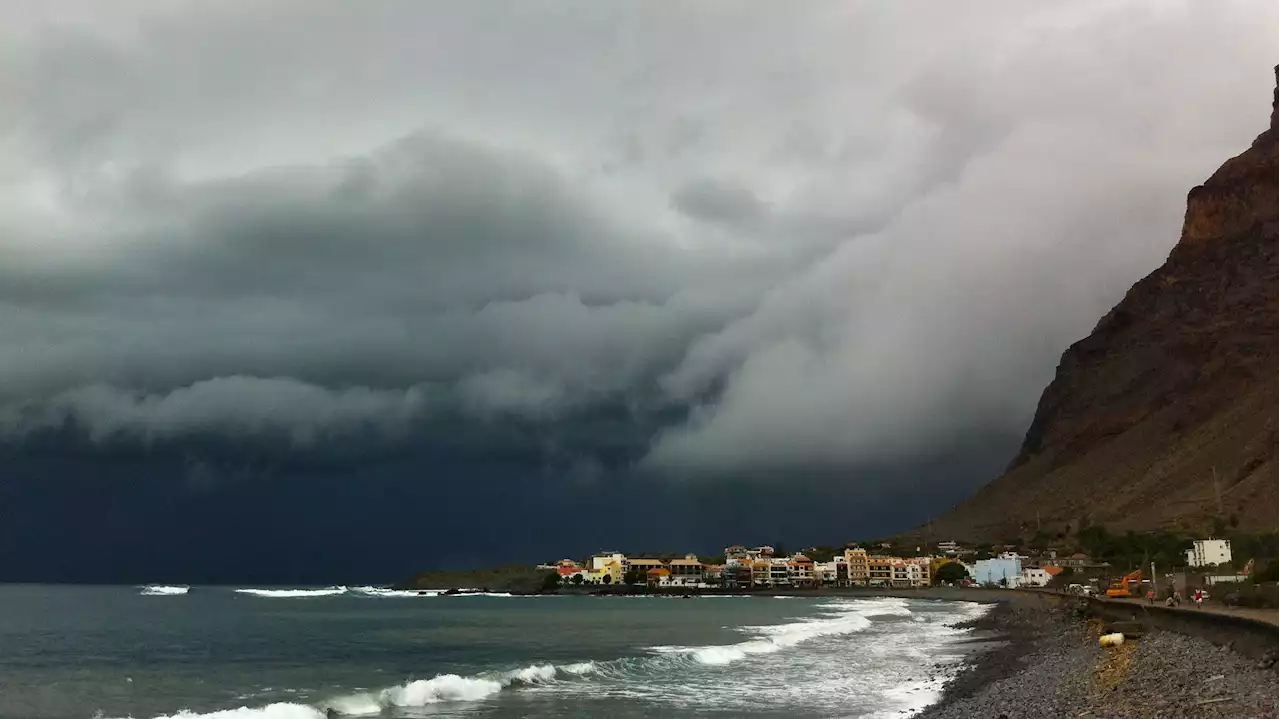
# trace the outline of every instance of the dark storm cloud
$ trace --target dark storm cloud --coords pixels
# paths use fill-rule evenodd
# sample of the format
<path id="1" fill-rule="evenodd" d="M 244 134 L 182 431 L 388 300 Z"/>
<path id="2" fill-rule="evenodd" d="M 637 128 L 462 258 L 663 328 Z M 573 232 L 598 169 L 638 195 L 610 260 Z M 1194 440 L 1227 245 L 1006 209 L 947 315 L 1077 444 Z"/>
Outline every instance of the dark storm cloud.
<path id="1" fill-rule="evenodd" d="M 414 441 L 446 415 L 476 433 L 532 422 L 543 428 L 523 439 L 577 486 L 594 486 L 618 463 L 681 475 L 863 466 L 912 455 L 975 433 L 1016 434 L 1025 424 L 1060 352 L 1166 253 L 1177 233 L 1185 190 L 1250 139 L 1264 116 L 1275 6 L 1082 3 L 1066 8 L 997 2 L 980 7 L 822 3 L 745 12 L 722 4 L 578 3 L 553 14 L 531 6 L 274 3 L 95 4 L 5 5 L 0 61 L 0 273 L 0 427 L 12 440 L 74 424 L 103 445 L 125 436 L 163 442 L 200 433 L 285 435 L 301 446 L 370 431 Z M 584 432 L 585 416 L 617 411 L 606 432 Z"/>
<path id="2" fill-rule="evenodd" d="M 765 214 L 767 210 L 760 201 L 749 189 L 734 184 L 708 179 L 700 179 L 685 185 L 677 190 L 672 197 L 672 202 L 676 209 L 694 219 L 712 222 L 721 222 L 732 225 L 750 223 Z"/>

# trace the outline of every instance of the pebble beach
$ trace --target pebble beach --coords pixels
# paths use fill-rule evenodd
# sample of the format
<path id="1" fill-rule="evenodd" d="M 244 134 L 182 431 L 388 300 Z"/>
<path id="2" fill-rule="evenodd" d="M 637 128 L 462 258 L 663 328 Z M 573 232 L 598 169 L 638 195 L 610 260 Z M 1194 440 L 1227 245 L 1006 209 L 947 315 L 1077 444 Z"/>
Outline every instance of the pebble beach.
<path id="1" fill-rule="evenodd" d="M 1100 648 L 1098 638 L 1105 627 L 1101 620 L 1083 618 L 1068 608 L 1048 608 L 1039 602 L 1016 597 L 999 603 L 990 613 L 972 624 L 977 633 L 1000 638 L 1003 642 L 983 654 L 951 681 L 942 700 L 917 716 L 921 719 L 1010 719 L 1058 717 L 1085 719 L 1264 718 L 1277 717 L 1277 672 L 1275 651 L 1261 658 L 1251 658 L 1197 637 L 1162 631 L 1151 632 L 1113 648 Z"/>

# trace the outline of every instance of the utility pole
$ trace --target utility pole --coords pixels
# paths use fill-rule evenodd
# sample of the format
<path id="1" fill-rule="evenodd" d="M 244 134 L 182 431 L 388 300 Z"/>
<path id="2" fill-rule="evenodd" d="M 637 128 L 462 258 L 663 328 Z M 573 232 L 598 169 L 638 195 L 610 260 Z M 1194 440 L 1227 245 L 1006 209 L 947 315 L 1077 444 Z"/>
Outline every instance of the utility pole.
<path id="1" fill-rule="evenodd" d="M 1155 564 L 1153 560 L 1150 565 L 1151 571 L 1151 581 L 1152 591 L 1154 594 L 1156 600 L 1158 601 L 1160 596 L 1158 591 Z"/>

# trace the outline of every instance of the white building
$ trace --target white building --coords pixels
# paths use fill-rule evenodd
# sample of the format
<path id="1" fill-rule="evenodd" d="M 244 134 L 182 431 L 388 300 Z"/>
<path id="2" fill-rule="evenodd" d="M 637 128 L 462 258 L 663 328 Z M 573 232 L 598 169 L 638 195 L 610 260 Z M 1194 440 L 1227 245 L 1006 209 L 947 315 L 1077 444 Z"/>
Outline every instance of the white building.
<path id="1" fill-rule="evenodd" d="M 986 586 L 997 586 L 1009 588 L 1017 588 L 1022 576 L 1022 568 L 1020 560 L 1015 558 L 998 557 L 989 559 L 979 560 L 974 564 L 971 574 L 978 584 Z"/>
<path id="2" fill-rule="evenodd" d="M 590 563 L 590 569 L 594 569 L 598 570 L 603 569 L 611 562 L 615 562 L 620 566 L 625 565 L 627 559 L 621 552 L 603 552 L 592 556 Z"/>
<path id="3" fill-rule="evenodd" d="M 1227 563 L 1231 562 L 1232 556 L 1229 540 L 1211 539 L 1195 540 L 1192 549 L 1186 551 L 1187 566 L 1197 567 Z"/>
<path id="4" fill-rule="evenodd" d="M 1045 569 L 1036 567 L 1027 567 L 1022 570 L 1020 580 L 1020 586 L 1024 586 L 1043 587 L 1047 585 L 1052 577 Z"/>
<path id="5" fill-rule="evenodd" d="M 947 541 L 939 542 L 937 545 L 938 550 L 943 553 L 948 555 L 952 555 L 956 554 L 959 548 L 957 543 L 953 540 L 949 540 Z"/>

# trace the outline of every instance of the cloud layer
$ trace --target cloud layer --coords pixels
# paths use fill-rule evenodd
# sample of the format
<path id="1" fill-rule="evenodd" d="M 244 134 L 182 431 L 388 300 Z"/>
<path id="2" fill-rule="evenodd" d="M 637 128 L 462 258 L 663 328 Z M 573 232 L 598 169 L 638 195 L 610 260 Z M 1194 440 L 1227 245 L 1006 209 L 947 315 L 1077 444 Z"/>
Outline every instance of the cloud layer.
<path id="1" fill-rule="evenodd" d="M 673 476 L 884 463 L 975 434 L 1020 432 L 1061 351 L 1166 254 L 1178 234 L 1185 191 L 1250 140 L 1264 120 L 1277 9 L 1264 3 L 1077 2 L 1068 7 L 995 2 L 965 9 L 928 3 L 818 3 L 749 12 L 722 3 L 567 3 L 556 7 L 389 4 L 373 9 L 335 2 L 97 4 L 3 5 L 0 64 L 0 232 L 0 429 L 13 441 L 71 422 L 104 444 L 131 436 L 155 441 L 207 431 L 236 436 L 279 434 L 304 444 L 372 431 L 410 442 L 445 412 L 478 431 L 507 420 L 538 424 L 541 445 L 582 482 L 599 481 L 602 457 L 618 446 L 639 447 L 634 463 Z M 602 412 L 613 418 L 606 433 L 577 428 Z"/>

